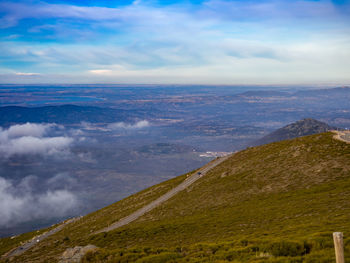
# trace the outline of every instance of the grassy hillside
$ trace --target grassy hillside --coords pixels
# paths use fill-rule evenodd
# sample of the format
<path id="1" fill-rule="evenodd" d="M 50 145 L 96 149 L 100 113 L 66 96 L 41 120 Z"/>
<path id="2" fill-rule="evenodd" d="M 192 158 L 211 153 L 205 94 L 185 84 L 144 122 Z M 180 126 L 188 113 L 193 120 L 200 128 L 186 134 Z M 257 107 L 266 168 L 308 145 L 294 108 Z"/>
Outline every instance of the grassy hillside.
<path id="1" fill-rule="evenodd" d="M 129 225 L 111 232 L 93 235 L 92 232 L 109 224 L 141 206 L 180 182 L 185 176 L 176 178 L 142 192 L 85 217 L 81 221 L 69 226 L 19 258 L 14 262 L 51 262 L 61 254 L 65 248 L 79 245 L 94 244 L 102 249 L 86 255 L 84 262 L 272 262 L 334 262 L 332 238 L 331 233 L 335 230 L 345 232 L 346 258 L 350 260 L 350 218 L 350 145 L 333 139 L 331 133 L 324 133 L 247 149 L 236 154 L 218 166 L 186 190 L 177 195 L 167 202 Z"/>

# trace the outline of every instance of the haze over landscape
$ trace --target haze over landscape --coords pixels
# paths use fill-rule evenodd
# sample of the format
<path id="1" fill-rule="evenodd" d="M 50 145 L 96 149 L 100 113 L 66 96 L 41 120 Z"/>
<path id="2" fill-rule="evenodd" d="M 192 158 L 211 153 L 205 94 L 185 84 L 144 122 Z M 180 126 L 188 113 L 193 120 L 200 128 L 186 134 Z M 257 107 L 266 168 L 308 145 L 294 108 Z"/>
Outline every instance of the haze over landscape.
<path id="1" fill-rule="evenodd" d="M 281 262 L 335 262 L 332 232 L 344 232 L 345 259 L 350 261 L 350 192 L 349 188 L 350 170 L 350 2 L 334 0 L 282 0 L 244 1 L 208 0 L 130 1 L 30 0 L 0 1 L 0 262 Z"/>

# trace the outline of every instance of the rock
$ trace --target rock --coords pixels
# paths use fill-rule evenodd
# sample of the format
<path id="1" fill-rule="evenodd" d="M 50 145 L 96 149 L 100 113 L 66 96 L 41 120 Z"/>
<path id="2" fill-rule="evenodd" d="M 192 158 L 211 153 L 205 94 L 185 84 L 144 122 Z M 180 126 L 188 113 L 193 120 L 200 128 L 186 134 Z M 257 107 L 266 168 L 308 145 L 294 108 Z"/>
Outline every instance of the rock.
<path id="1" fill-rule="evenodd" d="M 81 246 L 77 246 L 73 248 L 69 248 L 65 250 L 65 251 L 60 258 L 58 262 L 59 263 L 78 263 L 80 262 L 82 258 L 87 252 L 96 250 L 97 248 L 96 246 L 92 245 L 88 245 L 83 247 Z"/>

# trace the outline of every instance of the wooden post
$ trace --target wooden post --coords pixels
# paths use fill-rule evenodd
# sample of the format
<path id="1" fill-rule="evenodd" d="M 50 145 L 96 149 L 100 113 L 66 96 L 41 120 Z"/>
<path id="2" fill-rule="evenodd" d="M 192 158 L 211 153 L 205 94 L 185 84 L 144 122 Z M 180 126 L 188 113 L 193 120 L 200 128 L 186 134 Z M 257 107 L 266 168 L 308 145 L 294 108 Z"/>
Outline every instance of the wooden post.
<path id="1" fill-rule="evenodd" d="M 344 256 L 343 239 L 343 233 L 341 232 L 334 232 L 333 235 L 334 245 L 335 247 L 336 263 L 345 263 Z"/>

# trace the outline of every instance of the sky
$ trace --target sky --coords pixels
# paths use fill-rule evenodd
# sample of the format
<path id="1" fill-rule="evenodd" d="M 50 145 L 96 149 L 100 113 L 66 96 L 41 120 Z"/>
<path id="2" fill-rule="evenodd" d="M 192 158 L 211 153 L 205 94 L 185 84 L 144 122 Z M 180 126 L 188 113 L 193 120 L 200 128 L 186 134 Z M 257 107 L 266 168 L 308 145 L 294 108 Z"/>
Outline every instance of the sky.
<path id="1" fill-rule="evenodd" d="M 58 84 L 69 83 L 180 84 L 241 85 L 239 84 L 274 85 L 350 85 L 350 1 L 310 0 L 291 1 L 287 0 L 248 0 L 244 1 L 208 0 L 167 0 L 163 1 L 149 0 L 116 0 L 86 1 L 74 0 L 40 1 L 34 0 L 0 1 L 0 83 L 53 83 Z"/>

